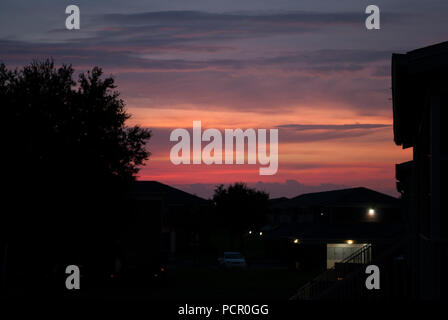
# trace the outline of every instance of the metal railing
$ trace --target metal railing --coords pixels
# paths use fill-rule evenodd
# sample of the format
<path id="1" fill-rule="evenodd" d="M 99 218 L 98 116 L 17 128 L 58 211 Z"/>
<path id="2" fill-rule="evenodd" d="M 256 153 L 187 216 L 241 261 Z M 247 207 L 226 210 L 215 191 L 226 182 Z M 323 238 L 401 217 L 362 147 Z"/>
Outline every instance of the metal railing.
<path id="1" fill-rule="evenodd" d="M 381 290 L 366 290 L 365 283 L 366 276 L 364 268 L 358 268 L 347 274 L 343 281 L 339 281 L 319 294 L 318 299 L 329 300 L 353 301 L 358 300 L 370 301 L 394 299 L 406 299 L 409 295 L 408 283 L 409 281 L 406 270 L 406 265 L 403 259 L 403 250 L 407 241 L 406 239 L 402 239 L 387 247 L 379 254 L 375 254 L 375 258 L 370 261 L 367 260 L 368 264 L 372 264 L 378 266 L 383 274 L 381 282 Z"/>
<path id="2" fill-rule="evenodd" d="M 312 280 L 300 288 L 296 294 L 289 299 L 291 300 L 310 300 L 315 298 L 331 286 L 338 281 L 343 280 L 346 275 L 354 271 L 371 262 L 372 258 L 372 246 L 368 243 L 341 261 L 337 263 L 331 268 L 322 273 Z"/>
<path id="3" fill-rule="evenodd" d="M 350 255 L 341 261 L 340 263 L 349 263 L 366 264 L 371 262 L 372 258 L 372 246 L 371 244 L 367 244 L 363 246 L 358 250 L 354 252 Z"/>

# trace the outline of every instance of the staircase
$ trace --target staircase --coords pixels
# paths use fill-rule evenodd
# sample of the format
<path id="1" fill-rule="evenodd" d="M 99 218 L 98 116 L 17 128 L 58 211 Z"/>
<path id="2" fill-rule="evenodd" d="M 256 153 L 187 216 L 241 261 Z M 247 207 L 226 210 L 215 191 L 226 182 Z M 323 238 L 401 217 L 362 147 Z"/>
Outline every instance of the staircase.
<path id="1" fill-rule="evenodd" d="M 322 273 L 312 280 L 300 288 L 296 294 L 289 299 L 291 300 L 311 300 L 319 298 L 323 292 L 338 282 L 344 280 L 345 277 L 354 272 L 360 270 L 371 262 L 372 258 L 372 246 L 369 244 L 365 245 L 343 260 L 337 263 L 331 268 Z"/>

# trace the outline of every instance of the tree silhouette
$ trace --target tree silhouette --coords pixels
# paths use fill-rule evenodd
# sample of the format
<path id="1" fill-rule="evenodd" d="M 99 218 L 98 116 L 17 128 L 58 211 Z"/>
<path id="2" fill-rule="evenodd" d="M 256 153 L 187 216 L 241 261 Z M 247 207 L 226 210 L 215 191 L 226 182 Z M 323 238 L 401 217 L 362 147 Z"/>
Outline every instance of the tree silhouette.
<path id="1" fill-rule="evenodd" d="M 216 187 L 213 199 L 218 215 L 218 218 L 225 227 L 232 233 L 240 233 L 249 228 L 258 228 L 265 222 L 268 204 L 269 195 L 264 192 L 249 188 L 243 183 L 236 183 L 225 188 L 223 184 Z"/>
<path id="2" fill-rule="evenodd" d="M 5 163 L 2 168 L 4 178 L 2 183 L 7 191 L 7 204 L 11 209 L 2 211 L 3 241 L 10 244 L 10 252 L 24 250 L 39 260 L 47 256 L 47 261 L 58 259 L 62 260 L 85 255 L 90 252 L 92 256 L 101 255 L 101 251 L 94 253 L 95 244 L 109 241 L 125 218 L 122 210 L 126 188 L 150 154 L 144 147 L 152 132 L 137 126 L 129 127 L 125 123 L 131 116 L 126 112 L 124 102 L 120 98 L 112 77 L 103 78 L 101 69 L 97 67 L 79 75 L 78 81 L 74 81 L 74 69 L 69 65 L 56 67 L 51 59 L 41 62 L 36 61 L 20 69 L 8 70 L 4 64 L 0 64 L 0 98 L 4 122 L 3 149 Z"/>

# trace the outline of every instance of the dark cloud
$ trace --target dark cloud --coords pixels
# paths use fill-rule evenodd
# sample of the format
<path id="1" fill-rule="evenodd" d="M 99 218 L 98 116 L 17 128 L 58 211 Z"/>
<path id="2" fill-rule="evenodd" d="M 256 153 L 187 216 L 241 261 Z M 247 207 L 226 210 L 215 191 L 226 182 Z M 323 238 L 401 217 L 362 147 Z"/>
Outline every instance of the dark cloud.
<path id="1" fill-rule="evenodd" d="M 359 24 L 363 18 L 358 12 L 344 13 L 291 12 L 285 13 L 272 13 L 268 14 L 258 13 L 216 13 L 193 11 L 167 11 L 163 12 L 151 12 L 131 14 L 109 14 L 103 16 L 104 22 L 109 25 L 127 26 L 118 32 L 130 32 L 145 31 L 157 36 L 172 40 L 181 41 L 213 40 L 236 39 L 277 34 L 288 34 L 310 32 L 322 27 L 351 24 Z"/>
<path id="2" fill-rule="evenodd" d="M 309 125 L 291 124 L 278 126 L 280 131 L 279 136 L 280 148 L 282 143 L 295 142 L 295 143 L 308 142 L 315 142 L 339 139 L 349 140 L 373 134 L 381 130 L 392 130 L 391 125 L 381 124 L 361 124 L 339 125 Z M 169 140 L 170 134 L 175 128 L 150 128 L 153 134 L 148 146 L 154 157 L 164 156 L 168 157 L 170 148 L 176 143 Z M 339 166 L 333 163 L 330 164 L 301 162 L 298 167 L 295 163 L 294 168 L 308 169 L 313 168 L 324 167 L 328 165 L 332 167 Z M 192 137 L 191 127 L 186 127 L 190 134 Z M 207 130 L 204 122 L 202 130 Z M 369 138 L 371 143 L 373 138 Z M 206 143 L 206 142 L 203 143 L 203 147 Z"/>
<path id="3" fill-rule="evenodd" d="M 51 56 L 59 60 L 67 60 L 74 64 L 83 64 L 87 63 L 119 68 L 139 68 L 140 71 L 163 70 L 169 71 L 200 70 L 216 69 L 221 70 L 270 67 L 279 68 L 286 67 L 290 70 L 313 70 L 318 72 L 347 70 L 351 71 L 363 69 L 366 63 L 386 60 L 390 59 L 390 51 L 382 50 L 331 50 L 297 51 L 293 54 L 279 52 L 277 56 L 273 57 L 247 59 L 247 58 L 193 60 L 183 59 L 166 59 L 146 58 L 142 54 L 138 55 L 139 48 L 133 48 L 130 42 L 98 45 L 88 44 L 81 46 L 75 42 L 67 43 L 39 44 L 5 40 L 0 40 L 0 53 L 4 60 L 11 61 L 21 61 L 41 56 Z M 216 47 L 203 45 L 194 47 L 176 47 L 175 52 L 194 50 L 210 52 L 220 50 L 232 50 L 232 47 Z M 161 49 L 148 47 L 145 50 Z"/>
<path id="4" fill-rule="evenodd" d="M 384 78 L 355 75 L 371 65 L 388 59 L 389 52 L 384 50 L 366 50 L 342 49 L 287 52 L 278 51 L 275 56 L 249 59 L 232 53 L 232 58 L 222 59 L 211 58 L 199 60 L 180 58 L 148 58 L 137 54 L 139 47 L 134 48 L 132 43 L 122 42 L 101 45 L 87 44 L 80 45 L 74 42 L 64 43 L 42 44 L 0 40 L 0 58 L 11 67 L 24 65 L 35 59 L 54 58 L 56 63 L 72 63 L 79 72 L 97 65 L 103 67 L 107 74 L 113 73 L 117 77 L 119 88 L 125 98 L 150 97 L 152 102 L 144 106 L 150 108 L 178 104 L 197 105 L 198 109 L 213 107 L 228 109 L 244 109 L 254 111 L 275 112 L 293 106 L 298 109 L 301 105 L 322 104 L 343 104 L 364 114 L 374 113 L 378 110 L 390 109 L 390 104 L 387 99 L 390 92 Z M 175 56 L 181 57 L 182 47 L 176 49 Z M 205 43 L 201 49 L 207 48 Z"/>
<path id="5" fill-rule="evenodd" d="M 87 29 L 89 34 L 78 38 L 73 37 L 52 42 L 27 42 L 0 40 L 0 59 L 11 67 L 24 65 L 35 59 L 54 58 L 57 64 L 70 63 L 80 72 L 97 65 L 103 67 L 107 74 L 113 73 L 117 76 L 119 88 L 125 98 L 150 98 L 151 102 L 144 106 L 150 108 L 174 105 L 196 105 L 200 108 L 244 109 L 250 111 L 277 112 L 312 104 L 344 105 L 363 114 L 374 113 L 378 110 L 391 109 L 387 100 L 388 86 L 384 79 L 367 73 L 360 75 L 366 68 L 390 60 L 390 50 L 345 49 L 307 50 L 281 46 L 270 49 L 270 39 L 263 39 L 259 56 L 242 55 L 245 39 L 271 36 L 292 36 L 330 26 L 359 24 L 364 17 L 357 12 L 322 13 L 310 12 L 262 13 L 213 13 L 193 11 L 167 11 L 132 14 L 113 14 L 98 16 L 81 30 Z"/>
<path id="6" fill-rule="evenodd" d="M 127 14 L 108 14 L 100 17 L 107 26 L 119 26 L 121 30 L 115 30 L 119 35 L 128 32 L 145 39 L 143 32 L 148 32 L 159 39 L 183 41 L 238 39 L 250 37 L 263 37 L 278 34 L 299 34 L 318 30 L 322 28 L 346 25 L 363 25 L 365 16 L 356 11 L 350 12 L 320 12 L 292 11 L 286 12 L 263 13 L 257 12 L 218 13 L 195 11 L 174 11 L 150 12 Z M 383 19 L 399 23 L 404 18 L 403 14 L 392 12 L 384 12 Z M 104 33 L 104 37 L 110 33 Z"/>
<path id="7" fill-rule="evenodd" d="M 207 70 L 199 72 L 159 72 L 118 74 L 117 79 L 121 91 L 125 93 L 125 97 L 150 97 L 140 106 L 150 108 L 177 105 L 193 105 L 199 110 L 204 110 L 212 107 L 216 110 L 239 110 L 270 113 L 287 112 L 293 108 L 295 112 L 304 107 L 313 105 L 319 108 L 326 107 L 331 113 L 333 108 L 344 108 L 353 110 L 357 113 L 366 115 L 371 114 L 378 115 L 378 110 L 391 111 L 391 103 L 387 99 L 390 92 L 385 82 L 381 79 L 357 78 L 343 72 L 326 76 L 307 74 L 291 74 L 278 70 L 257 70 L 253 72 L 231 72 Z"/>
<path id="8" fill-rule="evenodd" d="M 138 24 L 159 23 L 169 22 L 182 25 L 208 23 L 213 22 L 219 24 L 227 22 L 236 22 L 245 24 L 262 22 L 279 23 L 304 22 L 309 23 L 354 23 L 360 20 L 359 13 L 355 12 L 335 12 L 331 13 L 321 12 L 291 11 L 287 12 L 267 13 L 245 12 L 223 13 L 218 13 L 195 11 L 161 11 L 157 12 L 151 12 L 124 14 L 109 14 L 103 15 L 104 19 L 109 22 L 121 24 L 129 24 L 134 25 Z"/>
<path id="9" fill-rule="evenodd" d="M 299 12 L 265 13 L 248 12 L 244 13 L 216 13 L 196 11 L 162 11 L 158 12 L 128 13 L 130 14 L 119 13 L 91 16 L 87 15 L 83 21 L 83 27 L 78 33 L 69 33 L 62 27 L 47 31 L 47 41 L 52 38 L 61 42 L 67 42 L 67 40 L 85 45 L 96 44 L 100 45 L 121 42 L 130 43 L 141 48 L 155 47 L 168 49 L 181 46 L 189 49 L 198 43 L 212 43 L 216 45 L 221 42 L 241 39 L 264 38 L 269 36 L 303 34 L 311 32 L 315 32 L 328 27 L 362 24 L 364 17 L 357 12 L 341 12 L 337 13 L 313 12 Z M 400 15 L 396 15 L 399 20 Z"/>
<path id="10" fill-rule="evenodd" d="M 282 128 L 294 129 L 298 131 L 313 130 L 332 130 L 339 131 L 343 130 L 343 131 L 355 129 L 374 129 L 378 128 L 391 127 L 391 125 L 387 124 L 346 124 L 338 125 L 318 124 L 284 124 L 277 127 Z"/>
<path id="11" fill-rule="evenodd" d="M 348 124 L 338 125 L 316 124 L 312 125 L 304 124 L 284 124 L 277 127 L 280 129 L 279 140 L 283 142 L 314 142 L 338 139 L 352 139 L 372 134 L 380 130 L 391 130 L 391 125 L 385 124 Z"/>

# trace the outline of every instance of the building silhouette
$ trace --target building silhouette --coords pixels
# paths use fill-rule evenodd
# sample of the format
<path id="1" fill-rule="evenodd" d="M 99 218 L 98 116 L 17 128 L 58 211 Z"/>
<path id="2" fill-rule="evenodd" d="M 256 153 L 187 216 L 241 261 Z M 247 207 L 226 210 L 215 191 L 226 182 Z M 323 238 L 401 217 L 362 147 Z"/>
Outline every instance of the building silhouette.
<path id="1" fill-rule="evenodd" d="M 448 95 L 448 42 L 438 44 L 412 51 L 405 54 L 392 54 L 392 78 L 394 137 L 395 143 L 405 148 L 413 148 L 413 160 L 396 165 L 397 190 L 402 194 L 407 229 L 408 243 L 407 249 L 410 271 L 410 288 L 413 299 L 439 299 L 447 283 L 446 271 L 448 267 L 447 260 L 448 255 L 447 238 L 447 219 L 446 204 L 440 202 L 445 194 L 441 194 L 441 185 L 446 181 L 447 150 L 446 146 L 447 126 L 443 124 L 443 119 L 447 119 Z"/>
<path id="2" fill-rule="evenodd" d="M 376 256 L 376 252 L 380 252 L 394 243 L 402 236 L 403 228 L 399 199 L 363 187 L 303 194 L 291 199 L 272 199 L 271 204 L 270 225 L 272 230 L 266 230 L 264 238 L 289 249 L 285 252 L 288 261 L 296 264 L 298 269 L 310 269 L 323 271 L 334 267 L 338 263 L 365 247 L 369 246 L 369 261 Z M 271 251 L 278 254 L 282 251 L 276 249 Z"/>
<path id="3" fill-rule="evenodd" d="M 405 148 L 413 148 L 413 160 L 396 165 L 397 190 L 400 192 L 403 230 L 390 245 L 382 248 L 373 257 L 363 249 L 356 252 L 299 289 L 292 299 L 338 300 L 439 300 L 446 296 L 448 261 L 447 215 L 445 199 L 446 193 L 441 186 L 446 180 L 447 148 L 446 143 L 447 129 L 442 120 L 447 118 L 448 98 L 448 42 L 438 44 L 411 51 L 405 54 L 392 54 L 392 65 L 393 126 L 395 143 Z M 364 271 L 369 264 L 377 265 L 381 273 L 381 290 L 366 290 L 365 283 L 366 275 Z"/>

